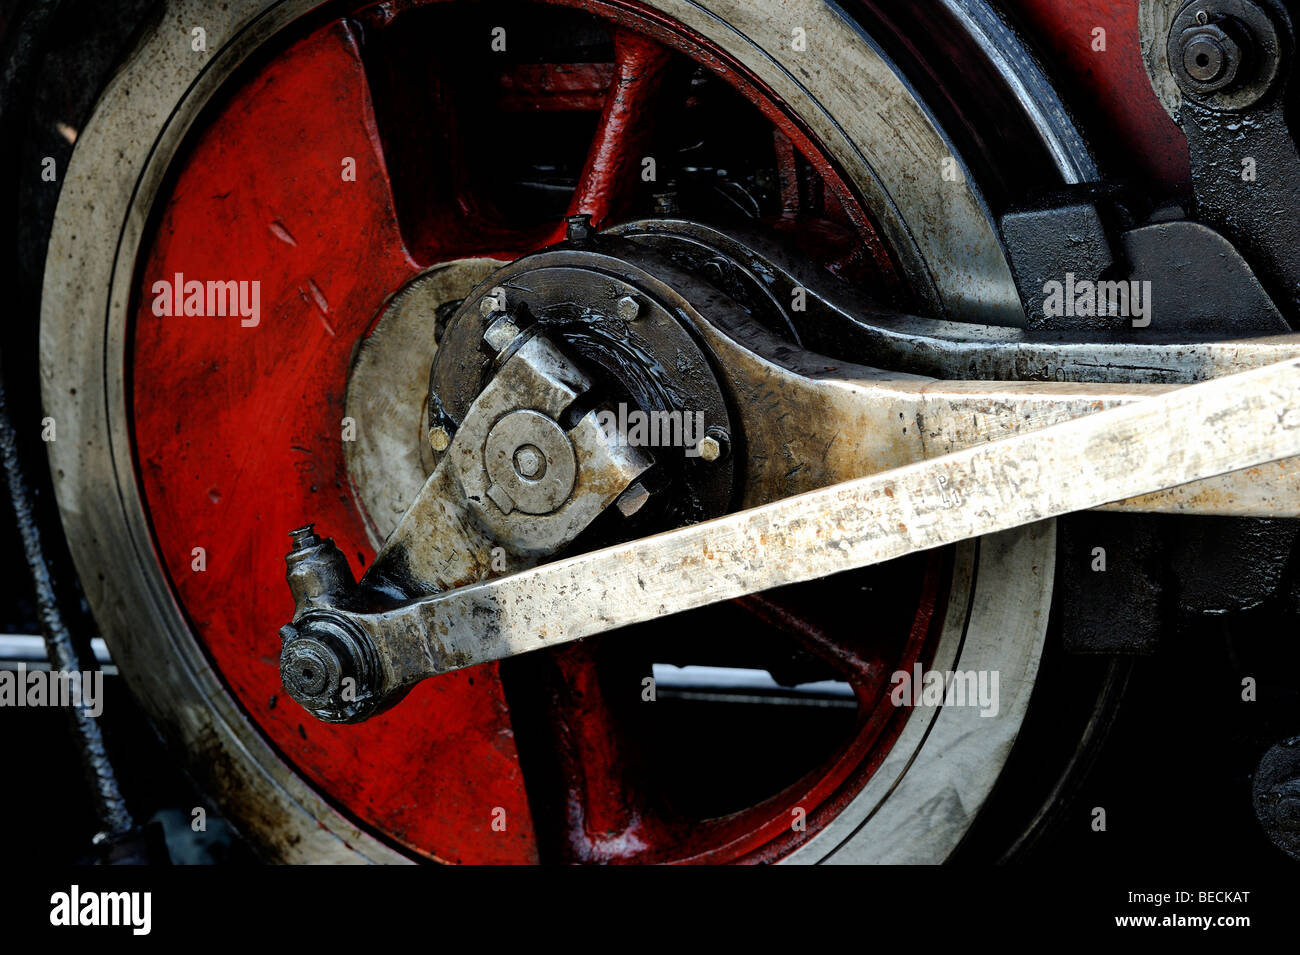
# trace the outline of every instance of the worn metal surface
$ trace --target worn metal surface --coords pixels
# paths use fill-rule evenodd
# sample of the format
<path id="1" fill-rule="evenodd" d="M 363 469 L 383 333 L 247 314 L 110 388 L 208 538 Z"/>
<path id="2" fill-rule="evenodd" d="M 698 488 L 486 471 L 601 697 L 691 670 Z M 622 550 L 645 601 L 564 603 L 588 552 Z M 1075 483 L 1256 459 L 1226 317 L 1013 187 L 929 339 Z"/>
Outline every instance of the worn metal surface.
<path id="1" fill-rule="evenodd" d="M 1223 235 L 1196 221 L 1174 221 L 1149 224 L 1125 232 L 1119 239 L 1130 281 L 1150 281 L 1148 300 L 1150 328 L 1158 335 L 1177 336 L 1213 335 L 1224 339 L 1284 334 L 1291 326 L 1242 255 Z"/>
<path id="2" fill-rule="evenodd" d="M 694 223 L 632 223 L 615 231 L 634 240 L 665 240 L 680 233 L 692 244 L 705 243 L 766 279 L 766 302 L 788 301 L 791 288 L 806 288 L 809 307 L 799 331 L 816 342 L 834 317 L 878 368 L 868 368 L 797 349 L 752 320 L 733 298 L 716 291 L 680 308 L 690 311 L 698 334 L 730 370 L 728 386 L 748 446 L 741 500 L 748 506 L 903 464 L 1163 392 L 1165 382 L 1206 380 L 1228 372 L 1260 366 L 1300 354 L 1300 335 L 1274 336 L 1240 341 L 1162 344 L 1058 342 L 1017 330 L 961 326 L 932 320 L 881 312 L 841 285 L 830 282 L 768 246 L 750 246 Z M 1297 514 L 1300 472 L 1292 461 L 1107 505 L 1120 510 L 1272 517 Z M 644 270 L 671 284 L 683 285 L 681 273 L 652 256 L 634 254 L 625 247 L 605 246 L 606 268 Z M 880 371 L 881 366 L 919 372 L 909 376 Z M 764 304 L 756 294 L 745 302 L 750 310 Z M 673 246 L 653 243 L 660 252 Z"/>
<path id="3" fill-rule="evenodd" d="M 1270 0 L 1210 0 L 1181 7 L 1170 27 L 1167 57 L 1183 93 L 1177 117 L 1187 138 L 1198 217 L 1218 229 L 1241 249 L 1267 286 L 1273 289 L 1293 323 L 1300 312 L 1300 263 L 1294 251 L 1300 239 L 1294 211 L 1300 201 L 1300 155 L 1287 124 L 1285 92 L 1290 80 L 1295 44 L 1290 17 L 1284 5 Z M 1188 37 L 1215 24 L 1229 31 L 1246 50 L 1241 70 L 1224 86 L 1197 84 L 1177 68 Z"/>
<path id="4" fill-rule="evenodd" d="M 628 222 L 613 232 L 654 247 L 659 243 L 672 252 L 679 245 L 703 245 L 762 277 L 762 301 L 788 304 L 797 288 L 805 290 L 807 309 L 796 329 L 807 348 L 840 361 L 949 380 L 1134 384 L 1189 383 L 1285 359 L 1300 347 L 1300 335 L 1284 334 L 1239 338 L 1183 332 L 1176 314 L 1149 339 L 1138 339 L 1131 331 L 1110 336 L 1097 332 L 1056 333 L 948 321 L 892 311 L 748 229 L 734 228 L 725 233 L 703 224 L 671 220 Z M 1135 230 L 1145 236 L 1136 253 L 1161 240 L 1161 225 Z M 1250 283 L 1232 261 L 1216 266 L 1211 272 Z M 1268 328 L 1271 312 L 1257 318 Z M 1175 255 L 1184 273 L 1190 265 Z M 761 305 L 760 295 L 744 304 Z M 737 297 L 737 290 L 726 285 L 728 294 Z"/>
<path id="5" fill-rule="evenodd" d="M 1174 20 L 1186 0 L 1139 0 L 1137 14 L 1137 28 L 1142 60 L 1151 86 L 1159 102 L 1171 119 L 1177 122 L 1181 106 L 1181 92 L 1175 79 L 1168 59 L 1169 47 L 1168 40 Z"/>
<path id="6" fill-rule="evenodd" d="M 380 662 L 379 697 L 399 694 L 429 676 L 569 642 L 591 635 L 773 587 L 809 580 L 1173 486 L 1300 454 L 1300 360 L 1293 360 L 1181 389 L 1149 400 L 755 508 L 652 538 L 588 553 L 415 602 L 382 614 L 340 614 L 370 637 Z M 1200 442 L 1186 442 L 1187 432 L 1202 435 Z"/>
<path id="7" fill-rule="evenodd" d="M 183 136 L 201 107 L 242 59 L 311 5 L 238 3 L 216 12 L 200 5 L 172 4 L 166 22 L 205 22 L 211 52 L 196 56 L 164 32 L 149 38 L 113 84 L 96 121 L 83 131 L 65 190 L 47 277 L 43 359 L 47 407 L 60 416 L 61 442 L 51 449 L 59 495 L 89 596 L 119 655 L 130 662 L 133 687 L 178 744 L 189 747 L 214 792 L 278 858 L 395 860 L 401 857 L 324 803 L 266 743 L 199 648 L 154 555 L 141 496 L 135 487 L 124 395 L 128 387 L 123 358 L 131 272 L 150 205 Z M 884 61 L 856 32 L 830 30 L 837 54 L 832 69 L 805 76 L 781 29 L 762 29 L 748 39 L 716 12 L 735 20 L 760 15 L 759 5 L 713 10 L 715 4 L 654 4 L 670 14 L 683 10 L 712 40 L 741 51 L 738 61 L 716 60 L 724 72 L 749 63 L 752 73 L 771 80 L 795 114 L 808 114 L 813 135 L 848 136 L 873 158 L 889 192 L 862 175 L 864 153 L 851 145 L 839 153 L 850 175 L 881 209 L 900 211 L 890 229 L 910 247 L 909 229 L 916 220 L 918 241 L 931 259 L 941 297 L 970 302 L 970 250 L 978 257 L 998 254 L 992 232 L 951 230 L 945 217 L 948 198 L 931 189 L 928 173 L 948 151 L 922 108 Z M 361 745 L 358 776 L 409 778 L 416 753 Z M 999 633 L 1032 657 L 1042 622 L 1031 613 Z M 914 767 L 909 777 L 942 783 L 946 762 L 935 755 Z M 322 738 L 313 727 L 310 742 L 286 733 L 283 751 L 310 754 Z M 862 111 L 860 57 L 869 60 L 874 111 Z M 275 423 L 277 401 L 251 408 L 252 420 Z M 283 496 L 308 490 L 281 484 L 263 499 L 284 508 Z M 968 805 L 977 806 L 993 775 L 983 773 Z M 1042 566 L 1043 539 L 1034 538 L 1035 566 Z M 922 167 L 915 167 L 915 142 L 925 142 Z M 266 698 L 252 692 L 244 702 L 261 709 Z M 1050 591 L 1050 577 L 1037 579 L 1038 596 Z M 354 258 L 340 268 L 347 275 L 358 271 Z M 998 587 L 991 587 L 989 607 L 997 607 Z M 106 580 L 98 574 L 110 568 L 123 573 Z M 965 199 L 957 205 L 967 212 L 979 204 Z M 997 747 L 983 755 L 999 763 Z M 389 741 L 407 739 L 398 728 Z M 1008 280 L 999 289 L 1014 296 Z M 382 765 L 365 763 L 382 754 Z"/>
<path id="8" fill-rule="evenodd" d="M 50 443 L 51 469 L 71 548 L 86 595 L 133 692 L 176 746 L 191 750 L 191 765 L 201 768 L 210 795 L 231 810 L 243 828 L 275 857 L 304 861 L 400 861 L 403 857 L 330 806 L 257 730 L 196 641 L 156 560 L 134 473 L 125 381 L 129 291 L 148 208 L 174 155 L 198 112 L 242 60 L 312 4 L 273 4 L 241 0 L 216 9 L 205 3 L 173 3 L 165 20 L 206 24 L 208 52 L 196 54 L 167 30 L 146 35 L 107 88 L 95 115 L 82 131 L 64 182 L 48 253 L 42 305 L 41 369 L 45 407 L 60 423 L 60 440 Z"/>
<path id="9" fill-rule="evenodd" d="M 1300 861 L 1300 737 L 1291 737 L 1273 746 L 1262 756 L 1255 774 L 1252 793 L 1255 812 L 1266 834 L 1280 849 Z"/>
<path id="10" fill-rule="evenodd" d="M 651 463 L 639 449 L 613 444 L 596 422 L 595 411 L 584 414 L 567 433 L 555 422 L 590 386 L 590 380 L 542 335 L 534 335 L 521 345 L 470 408 L 444 456 L 363 578 L 363 585 L 399 601 L 423 592 L 457 587 L 490 574 L 493 547 L 502 546 L 515 566 L 554 552 L 569 542 L 617 499 Z M 489 456 L 502 424 L 519 415 L 529 415 L 560 442 L 558 447 L 568 456 L 562 463 L 553 452 L 541 481 L 516 480 L 504 492 L 508 499 L 493 494 L 495 461 Z M 547 479 L 558 474 L 563 464 L 568 473 L 559 494 L 549 494 Z M 543 445 L 545 438 L 520 436 L 510 450 L 522 444 Z"/>
<path id="11" fill-rule="evenodd" d="M 1180 220 L 1147 219 L 1135 226 L 1121 192 L 1097 188 L 1049 196 L 1030 208 L 1013 210 L 1001 222 L 1032 329 L 1050 332 L 1099 333 L 1117 342 L 1125 340 L 1160 344 L 1196 334 L 1224 339 L 1285 333 L 1292 329 L 1241 254 L 1227 239 L 1202 223 Z M 1045 303 L 1050 282 L 1073 304 L 1070 290 L 1087 282 L 1118 290 L 1127 306 L 1132 289 L 1141 295 L 1141 315 L 1128 307 L 1101 314 L 1048 314 Z"/>
<path id="12" fill-rule="evenodd" d="M 638 286 L 634 275 L 596 266 L 604 261 L 590 258 L 584 239 L 566 251 L 525 258 L 502 268 L 492 279 L 524 325 L 531 321 L 562 349 L 579 360 L 594 377 L 590 399 L 618 417 L 620 407 L 644 415 L 699 422 L 699 431 L 731 428 L 731 414 L 708 357 L 671 308 Z M 452 434 L 487 384 L 493 369 L 489 354 L 481 346 L 488 318 L 467 307 L 450 318 L 441 353 L 430 371 L 428 403 L 437 424 Z M 656 447 L 653 506 L 640 520 L 648 524 L 652 515 L 669 524 L 702 519 L 725 512 L 732 498 L 734 464 L 728 459 L 708 465 L 684 446 L 676 448 Z M 629 300 L 637 302 L 637 313 L 632 321 L 619 316 Z"/>
<path id="13" fill-rule="evenodd" d="M 1048 317 L 1044 305 L 1048 282 L 1063 282 L 1068 272 L 1078 280 L 1099 281 L 1114 265 L 1115 254 L 1111 247 L 1110 229 L 1103 216 L 1104 198 L 1082 188 L 1075 193 L 1050 197 L 1035 203 L 1032 207 L 1015 209 L 1003 215 L 1000 226 L 1011 256 L 1013 269 L 1031 328 L 1048 328 L 1056 331 L 1114 327 L 1126 320 L 1103 315 L 1074 320 L 1062 316 Z"/>
<path id="14" fill-rule="evenodd" d="M 449 317 L 445 314 L 502 265 L 497 259 L 477 258 L 444 263 L 424 271 L 394 295 L 362 341 L 349 373 L 343 414 L 355 424 L 354 440 L 344 443 L 348 479 L 363 510 L 372 549 L 379 550 L 433 468 L 433 457 L 426 441 L 428 373 L 436 351 L 440 322 Z"/>

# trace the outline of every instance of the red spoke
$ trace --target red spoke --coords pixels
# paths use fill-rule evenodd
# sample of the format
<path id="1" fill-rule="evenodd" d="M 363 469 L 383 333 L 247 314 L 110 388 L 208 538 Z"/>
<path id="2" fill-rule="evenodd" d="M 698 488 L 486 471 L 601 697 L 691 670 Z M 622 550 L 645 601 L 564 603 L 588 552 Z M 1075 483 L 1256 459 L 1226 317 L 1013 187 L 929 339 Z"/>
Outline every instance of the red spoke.
<path id="1" fill-rule="evenodd" d="M 794 638 L 808 650 L 827 663 L 850 684 L 859 700 L 865 702 L 877 692 L 886 674 L 887 664 L 882 655 L 873 653 L 866 656 L 841 637 L 833 636 L 816 624 L 768 594 L 760 593 L 736 599 L 734 603 L 780 633 Z"/>
<path id="2" fill-rule="evenodd" d="M 585 641 L 555 652 L 554 658 L 561 675 L 552 715 L 564 783 L 568 852 L 574 862 L 614 862 L 628 860 L 656 843 L 645 830 L 648 814 L 644 809 L 645 780 L 636 780 L 636 759 L 625 744 L 624 726 L 602 685 L 597 661 L 598 643 Z M 639 684 L 628 680 L 628 686 L 639 690 Z"/>
<path id="3" fill-rule="evenodd" d="M 549 112 L 601 112 L 614 79 L 614 63 L 556 63 L 552 64 L 517 64 L 498 78 L 502 93 L 498 106 L 504 113 Z"/>
<path id="4" fill-rule="evenodd" d="M 614 34 L 615 61 L 612 81 L 586 163 L 570 205 L 569 215 L 588 214 L 597 229 L 622 207 L 633 183 L 640 182 L 641 164 L 653 133 L 653 102 L 664 81 L 672 55 L 662 44 L 625 30 L 616 30 Z"/>

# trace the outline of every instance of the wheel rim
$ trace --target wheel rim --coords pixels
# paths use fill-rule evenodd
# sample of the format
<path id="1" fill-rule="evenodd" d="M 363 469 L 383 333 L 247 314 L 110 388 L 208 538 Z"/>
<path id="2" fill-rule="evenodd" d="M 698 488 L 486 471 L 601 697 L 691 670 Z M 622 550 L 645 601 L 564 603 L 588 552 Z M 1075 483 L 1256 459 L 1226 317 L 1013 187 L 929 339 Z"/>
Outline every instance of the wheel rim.
<path id="1" fill-rule="evenodd" d="M 356 817 L 384 831 L 390 839 L 435 857 L 455 861 L 531 861 L 534 839 L 505 718 L 504 698 L 489 673 L 431 681 L 421 695 L 403 703 L 400 722 L 395 715 L 349 731 L 355 735 L 339 750 L 320 744 L 321 728 L 307 725 L 267 688 L 279 686 L 274 670 L 241 635 L 271 633 L 248 607 L 275 608 L 274 617 L 283 616 L 285 598 L 276 573 L 251 572 L 254 599 L 219 616 L 219 608 L 229 607 L 230 566 L 278 568 L 282 549 L 276 531 L 299 522 L 297 515 L 270 500 L 252 509 L 258 520 L 240 520 L 225 528 L 230 546 L 222 547 L 220 516 L 198 524 L 192 519 L 205 497 L 214 508 L 238 495 L 216 484 L 182 493 L 164 478 L 160 463 L 189 476 L 224 473 L 217 457 L 190 458 L 184 445 L 159 436 L 174 434 L 177 422 L 167 406 L 203 406 L 203 398 L 181 374 L 170 379 L 171 388 L 137 389 L 133 394 L 141 476 L 157 546 L 171 570 L 171 582 L 223 675 L 247 708 L 256 715 L 279 750 L 310 770 L 315 746 L 315 768 L 346 767 L 350 773 L 328 779 L 330 795 Z M 372 223 L 355 238 L 358 244 L 332 250 L 338 264 L 367 261 L 366 273 L 338 284 L 307 276 L 296 285 L 300 299 L 324 338 L 307 356 L 284 349 L 254 356 L 252 374 L 313 397 L 331 431 L 338 427 L 350 344 L 364 333 L 378 303 L 418 267 L 403 251 L 390 201 L 359 189 L 335 194 L 339 206 L 328 210 L 328 219 Z M 258 439 L 278 457 L 259 459 L 263 471 L 296 477 L 305 500 L 330 494 L 342 507 L 331 530 L 350 555 L 368 550 L 364 528 L 352 509 L 342 452 L 322 474 L 295 468 L 295 456 L 305 446 L 295 434 L 300 418 Z M 421 769 L 477 781 L 478 788 L 456 794 L 455 805 L 476 807 L 477 820 L 463 814 L 431 821 L 428 812 L 404 814 L 398 810 L 405 793 L 398 779 Z M 172 369 L 196 369 L 213 360 L 212 351 L 186 349 L 184 343 L 151 334 L 166 326 L 141 324 L 135 343 L 134 368 L 159 384 Z M 864 775 L 842 766 L 807 789 L 828 810 L 813 820 L 809 835 L 827 828 L 845 806 L 863 796 Z M 774 816 L 741 839 L 728 837 L 726 854 L 719 847 L 695 855 L 715 862 L 720 857 L 777 858 L 794 848 L 790 839 L 775 841 Z M 239 413 L 217 411 L 204 427 L 221 454 L 233 461 L 235 487 L 245 469 L 236 452 L 257 410 L 246 407 Z M 201 238 L 189 230 L 170 231 L 166 212 L 159 220 L 159 234 L 170 234 L 194 276 L 204 271 L 206 261 L 228 273 L 229 253 L 207 261 Z M 275 217 L 268 221 L 268 232 L 284 249 L 314 262 L 312 241 L 338 242 L 337 234 L 312 235 Z M 403 727 L 445 724 L 448 713 L 456 713 L 464 734 L 444 736 L 434 752 L 416 733 L 406 734 L 407 748 L 375 745 L 403 739 Z M 335 46 L 335 62 L 318 49 L 296 64 L 296 78 L 320 90 L 330 82 L 310 68 L 339 65 L 337 52 L 345 42 Z M 922 625 L 924 615 L 918 612 L 913 655 L 951 644 L 951 633 L 965 633 L 966 619 L 948 621 L 948 642 Z M 386 853 L 318 803 L 307 811 L 334 824 L 368 852 L 384 859 Z M 192 573 L 192 550 L 180 544 L 215 539 L 209 571 Z M 325 143 L 304 136 L 305 151 L 330 157 L 319 173 L 332 175 L 336 141 Z M 355 110 L 361 135 L 348 148 L 360 166 L 367 153 L 364 103 Z M 486 837 L 496 808 L 505 809 L 510 838 Z M 274 109 L 254 118 L 253 127 L 269 130 L 290 117 Z M 153 266 L 169 259 L 164 255 L 147 261 L 144 274 L 171 274 Z M 131 640 L 120 638 L 113 642 L 119 655 L 132 656 Z M 322 196 L 299 199 L 302 207 L 321 210 Z M 173 197 L 195 184 L 182 174 L 172 192 Z M 281 781 L 294 777 L 283 765 L 268 761 Z M 255 404 L 272 392 L 248 391 L 248 402 Z M 330 440 L 318 429 L 308 435 L 311 443 Z M 876 768 L 886 753 L 860 761 Z M 216 573 L 218 554 L 226 564 L 225 575 Z M 293 803 L 311 802 L 310 795 L 294 794 Z M 1024 635 L 1032 647 L 1042 633 Z M 349 203 L 371 203 L 363 213 Z M 305 369 L 300 376 L 285 373 L 293 367 Z M 887 739 L 903 730 L 900 720 Z M 151 401 L 163 393 L 170 403 Z M 447 842 L 448 831 L 462 837 Z M 248 81 L 256 87 L 266 76 Z M 317 34 L 338 29 L 326 25 Z M 362 169 L 357 183 L 368 181 Z M 233 108 L 242 108 L 237 94 Z M 253 548 L 242 554 L 236 546 Z"/>

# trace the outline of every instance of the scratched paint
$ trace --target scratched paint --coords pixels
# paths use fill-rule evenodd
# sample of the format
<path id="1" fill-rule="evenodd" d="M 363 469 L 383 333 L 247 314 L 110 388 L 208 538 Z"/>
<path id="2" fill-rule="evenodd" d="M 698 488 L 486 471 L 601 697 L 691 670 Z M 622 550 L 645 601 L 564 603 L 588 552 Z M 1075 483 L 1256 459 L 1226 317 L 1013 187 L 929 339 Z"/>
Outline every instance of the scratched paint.
<path id="1" fill-rule="evenodd" d="M 255 330 L 212 318 L 157 318 L 138 308 L 132 356 L 140 386 L 133 395 L 138 464 L 160 556 L 196 631 L 222 675 L 267 736 L 308 778 L 359 819 L 429 856 L 460 862 L 534 862 L 532 829 L 509 721 L 495 666 L 419 688 L 402 708 L 361 727 L 318 724 L 287 698 L 279 682 L 277 628 L 292 610 L 283 581 L 287 531 L 310 520 L 336 539 L 357 567 L 373 557 L 348 488 L 339 431 L 351 348 L 383 299 L 415 270 L 400 241 L 355 41 L 337 22 L 300 41 L 231 99 L 201 137 L 177 181 L 142 269 L 144 278 L 181 271 L 191 275 L 232 275 L 262 281 L 264 318 Z M 491 833 L 491 807 L 507 812 L 507 833 Z M 341 158 L 356 158 L 356 182 L 341 181 Z M 192 571 L 192 548 L 206 548 L 206 572 Z"/>

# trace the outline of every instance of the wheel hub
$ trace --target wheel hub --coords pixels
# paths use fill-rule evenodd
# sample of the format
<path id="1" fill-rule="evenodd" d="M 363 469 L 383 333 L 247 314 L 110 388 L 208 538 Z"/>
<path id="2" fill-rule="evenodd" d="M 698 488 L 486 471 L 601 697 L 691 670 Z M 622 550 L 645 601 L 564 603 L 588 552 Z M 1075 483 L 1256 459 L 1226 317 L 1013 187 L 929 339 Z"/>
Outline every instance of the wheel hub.
<path id="1" fill-rule="evenodd" d="M 569 227 L 573 240 L 505 266 L 471 295 L 450 319 L 431 367 L 428 399 L 430 432 L 450 440 L 457 432 L 469 407 L 495 372 L 532 335 L 543 332 L 593 376 L 592 388 L 565 414 L 571 421 L 594 408 L 608 436 L 649 453 L 656 464 L 619 503 L 625 517 L 639 516 L 627 533 L 655 523 L 669 525 L 702 520 L 725 512 L 732 502 L 734 471 L 732 458 L 719 452 L 731 439 L 733 420 L 711 357 L 696 339 L 689 323 L 690 301 L 619 254 L 634 251 L 622 243 L 589 237 L 584 216 Z M 567 497 L 573 482 L 573 464 L 563 424 L 529 410 L 529 395 L 519 395 L 520 409 L 495 424 L 483 452 L 491 483 L 488 493 L 505 513 L 548 514 Z M 701 285 L 687 291 L 698 296 Z M 642 512 L 647 499 L 655 505 Z M 434 464 L 445 450 L 435 452 Z"/>

